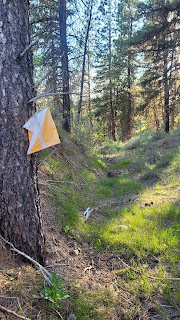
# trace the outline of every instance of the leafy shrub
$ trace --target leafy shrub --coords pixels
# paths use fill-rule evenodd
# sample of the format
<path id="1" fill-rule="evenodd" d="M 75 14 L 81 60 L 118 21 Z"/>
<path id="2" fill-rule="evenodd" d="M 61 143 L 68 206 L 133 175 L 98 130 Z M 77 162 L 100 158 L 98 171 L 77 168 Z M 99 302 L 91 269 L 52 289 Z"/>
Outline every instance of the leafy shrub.
<path id="1" fill-rule="evenodd" d="M 53 304 L 57 307 L 61 308 L 62 306 L 62 305 L 61 301 L 69 297 L 69 295 L 63 290 L 62 285 L 64 282 L 64 280 L 59 277 L 55 274 L 52 274 L 51 280 L 52 286 L 48 286 L 43 289 L 40 294 L 43 298 L 49 301 L 50 301 L 50 307 L 52 303 Z"/>

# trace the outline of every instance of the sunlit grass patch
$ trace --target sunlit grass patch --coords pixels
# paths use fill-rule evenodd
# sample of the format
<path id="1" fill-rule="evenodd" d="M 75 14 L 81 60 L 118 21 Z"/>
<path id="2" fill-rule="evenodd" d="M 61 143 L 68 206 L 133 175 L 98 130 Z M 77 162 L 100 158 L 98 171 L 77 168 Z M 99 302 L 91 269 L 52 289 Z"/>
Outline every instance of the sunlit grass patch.
<path id="1" fill-rule="evenodd" d="M 93 167 L 96 169 L 101 169 L 106 170 L 107 166 L 104 159 L 101 159 L 95 156 L 93 157 L 88 158 L 88 160 L 92 166 Z"/>
<path id="2" fill-rule="evenodd" d="M 95 187 L 95 197 L 98 199 L 107 198 L 111 196 L 121 196 L 125 194 L 126 193 L 130 193 L 139 191 L 141 189 L 141 185 L 140 184 L 133 181 L 131 181 L 125 176 L 120 176 L 122 177 L 109 178 L 105 178 L 98 181 Z"/>
<path id="3" fill-rule="evenodd" d="M 114 293 L 110 288 L 105 289 L 97 288 L 93 288 L 92 290 L 88 290 L 84 288 L 81 286 L 81 290 L 80 288 L 76 288 L 74 289 L 74 293 L 71 297 L 71 308 L 73 307 L 75 315 L 77 320 L 100 320 L 107 319 L 107 315 L 108 316 L 112 315 L 112 310 L 111 309 L 117 301 L 116 295 Z"/>
<path id="4" fill-rule="evenodd" d="M 118 162 L 112 165 L 111 164 L 111 168 L 116 169 L 122 169 L 126 167 L 130 164 L 131 164 L 132 161 L 129 159 L 125 159 L 123 160 Z"/>
<path id="5" fill-rule="evenodd" d="M 65 230 L 63 229 L 68 226 L 69 230 L 73 229 L 72 228 L 80 226 L 82 222 L 82 217 L 79 210 L 84 210 L 87 206 L 86 200 L 79 192 L 74 190 L 72 186 L 69 186 L 63 187 L 63 194 L 61 189 L 60 188 L 58 189 L 54 186 L 49 189 L 51 200 L 54 205 L 56 214 L 57 214 L 61 230 Z"/>
<path id="6" fill-rule="evenodd" d="M 89 170 L 83 169 L 81 172 L 82 177 L 88 182 L 90 182 L 96 180 L 97 178 L 95 173 Z"/>
<path id="7" fill-rule="evenodd" d="M 119 250 L 119 252 L 125 253 L 128 255 L 133 255 L 142 259 L 146 257 L 147 258 L 152 255 L 161 255 L 161 253 L 166 260 L 177 256 L 172 254 L 172 249 L 178 248 L 180 244 L 180 209 L 174 205 L 164 206 L 160 206 L 144 208 L 140 208 L 137 206 L 132 206 L 129 208 L 123 208 L 116 218 L 114 217 L 109 221 L 100 225 L 96 226 L 95 225 L 91 226 L 92 237 L 99 246 L 111 249 Z"/>

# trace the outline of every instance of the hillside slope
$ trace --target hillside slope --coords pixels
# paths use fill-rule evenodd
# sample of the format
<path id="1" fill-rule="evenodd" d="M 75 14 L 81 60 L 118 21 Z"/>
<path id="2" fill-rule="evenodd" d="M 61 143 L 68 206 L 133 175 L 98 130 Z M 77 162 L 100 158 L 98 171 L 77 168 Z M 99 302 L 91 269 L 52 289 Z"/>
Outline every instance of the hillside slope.
<path id="1" fill-rule="evenodd" d="M 77 319 L 81 320 L 120 319 L 169 319 L 180 313 L 180 266 L 179 262 L 180 252 L 179 248 L 180 238 L 180 210 L 179 206 L 180 176 L 179 162 L 180 158 L 180 131 L 170 136 L 162 137 L 155 135 L 138 136 L 122 146 L 116 143 L 106 144 L 98 150 L 96 155 L 88 154 L 82 145 L 78 144 L 75 138 L 65 136 L 61 138 L 62 145 L 42 151 L 38 169 L 44 230 L 46 237 L 46 267 L 51 273 L 55 273 L 66 280 L 65 287 L 71 296 L 63 304 L 61 310 L 45 301 L 40 297 L 40 292 L 43 288 L 43 281 L 39 273 L 27 265 L 23 265 L 14 257 L 10 258 L 10 253 L 5 252 L 1 261 L 1 295 L 16 296 L 20 299 L 22 310 L 31 319 Z M 13 300 L 10 306 L 16 311 L 22 314 L 17 305 L 17 301 Z M 82 215 L 88 207 L 93 209 L 88 219 Z M 9 299 L 1 298 L 1 305 L 10 305 Z"/>

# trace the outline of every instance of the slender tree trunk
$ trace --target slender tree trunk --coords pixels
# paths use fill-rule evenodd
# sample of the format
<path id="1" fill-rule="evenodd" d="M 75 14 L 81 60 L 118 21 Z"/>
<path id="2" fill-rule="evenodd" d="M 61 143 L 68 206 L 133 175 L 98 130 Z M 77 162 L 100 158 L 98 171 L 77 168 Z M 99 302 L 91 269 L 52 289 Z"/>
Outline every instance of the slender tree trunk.
<path id="1" fill-rule="evenodd" d="M 59 17 L 60 37 L 61 57 L 62 70 L 62 74 L 63 92 L 69 92 L 69 78 L 68 57 L 67 41 L 66 30 L 66 0 L 60 0 L 59 7 Z M 63 128 L 68 132 L 72 131 L 71 130 L 70 111 L 70 98 L 69 94 L 64 94 L 63 97 Z"/>
<path id="2" fill-rule="evenodd" d="M 77 118 L 79 124 L 81 110 L 82 106 L 82 100 L 83 92 L 84 82 L 85 66 L 86 58 L 87 46 L 89 34 L 91 21 L 92 15 L 92 4 L 93 4 L 91 0 L 91 2 L 89 18 L 88 22 L 86 35 L 85 42 L 83 58 L 83 62 L 82 71 L 81 82 L 80 97 L 78 107 L 78 116 Z"/>
<path id="3" fill-rule="evenodd" d="M 109 0 L 109 94 L 110 112 L 110 116 L 111 122 L 110 124 L 111 128 L 111 132 L 112 138 L 115 142 L 116 140 L 116 136 L 115 131 L 116 127 L 115 120 L 115 114 L 113 106 L 113 102 L 112 87 L 112 78 L 111 74 L 112 70 L 112 53 L 111 34 L 111 1 L 113 0 Z"/>
<path id="4" fill-rule="evenodd" d="M 169 83 L 167 71 L 167 65 L 168 67 L 167 59 L 167 55 L 165 52 L 164 59 L 164 128 L 165 132 L 169 132 Z"/>
<path id="5" fill-rule="evenodd" d="M 91 114 L 91 86 L 90 71 L 90 47 L 88 43 L 88 49 L 89 47 L 88 54 L 88 112 L 90 124 L 91 130 L 93 126 Z M 89 41 L 88 42 L 89 44 Z"/>
<path id="6" fill-rule="evenodd" d="M 128 50 L 128 102 L 127 119 L 127 138 L 130 139 L 132 134 L 132 119 L 133 117 L 132 112 L 133 114 L 132 105 L 132 100 L 131 89 L 131 85 L 132 79 L 131 81 L 132 75 L 132 69 L 131 64 L 132 64 L 131 60 L 132 60 L 131 54 Z M 132 36 L 132 17 L 130 17 L 130 26 L 129 37 L 131 40 Z"/>
<path id="7" fill-rule="evenodd" d="M 0 46 L 0 111 L 1 115 L 0 120 L 0 234 L 15 245 L 19 249 L 42 262 L 43 260 L 43 249 L 44 239 L 42 234 L 39 202 L 38 197 L 38 192 L 36 168 L 36 157 L 33 155 L 27 157 L 28 141 L 28 137 L 27 133 L 23 128 L 24 124 L 35 111 L 35 107 L 27 102 L 34 96 L 33 88 L 32 59 L 31 50 L 28 50 L 21 59 L 18 55 L 30 44 L 30 35 L 28 15 L 29 5 L 29 0 L 5 1 L 0 0 L 0 37 L 1 41 Z"/>
<path id="8" fill-rule="evenodd" d="M 55 54 L 55 49 L 53 33 L 53 21 L 52 14 L 52 10 L 50 7 L 50 32 L 51 50 L 51 57 L 52 55 L 51 64 L 51 68 L 55 63 L 56 61 L 54 60 Z M 50 88 L 53 88 L 53 92 L 57 92 L 57 65 L 52 71 L 52 76 L 50 78 Z M 56 116 L 61 111 L 60 108 L 60 101 L 58 96 L 53 96 L 54 105 L 55 109 L 55 112 Z"/>
<path id="9" fill-rule="evenodd" d="M 164 87 L 164 128 L 165 132 L 169 133 L 169 88 L 168 69 L 168 49 L 165 49 L 163 55 L 163 60 L 164 64 L 163 69 Z M 162 17 L 164 24 L 168 25 L 167 16 L 167 14 L 165 10 L 165 6 L 164 8 L 163 6 Z M 163 37 L 163 41 L 165 47 L 166 41 L 166 35 L 164 32 Z M 167 26 L 167 30 L 168 32 L 168 28 Z"/>

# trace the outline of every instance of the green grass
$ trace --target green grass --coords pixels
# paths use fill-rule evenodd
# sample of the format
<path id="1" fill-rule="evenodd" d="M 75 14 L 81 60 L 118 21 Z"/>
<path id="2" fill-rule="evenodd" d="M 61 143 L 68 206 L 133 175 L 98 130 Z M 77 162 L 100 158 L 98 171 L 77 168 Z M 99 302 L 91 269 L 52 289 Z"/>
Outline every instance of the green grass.
<path id="1" fill-rule="evenodd" d="M 125 159 L 123 160 L 118 162 L 112 165 L 111 166 L 112 169 L 122 169 L 126 167 L 130 164 L 131 164 L 132 161 L 129 159 Z"/>
<path id="2" fill-rule="evenodd" d="M 64 180 L 77 183 L 61 184 L 55 183 L 49 189 L 51 200 L 59 219 L 60 229 L 64 230 L 68 225 L 70 235 L 97 248 L 101 252 L 117 253 L 129 266 L 116 270 L 116 280 L 121 286 L 123 282 L 128 290 L 137 297 L 134 308 L 130 306 L 128 315 L 123 318 L 129 320 L 134 318 L 140 306 L 138 298 L 145 296 L 151 300 L 156 295 L 163 296 L 169 303 L 177 308 L 180 304 L 180 288 L 178 283 L 167 280 L 156 280 L 156 278 L 180 277 L 178 266 L 180 255 L 180 209 L 178 204 L 180 188 L 180 156 L 178 148 L 173 148 L 169 151 L 163 148 L 158 151 L 160 157 L 157 163 L 151 164 L 147 163 L 147 151 L 144 147 L 166 136 L 162 134 L 151 134 L 147 132 L 122 146 L 115 143 L 106 145 L 111 154 L 118 156 L 120 162 L 108 164 L 105 159 L 90 155 L 78 164 L 79 169 L 73 167 L 71 173 L 64 160 L 57 157 L 48 160 L 49 164 L 45 164 L 48 174 L 52 179 L 57 180 L 56 173 Z M 90 290 L 84 287 L 77 287 L 71 293 L 70 309 L 74 310 L 77 320 L 101 319 L 110 319 L 113 307 L 117 307 L 118 303 L 111 291 L 94 288 Z M 144 176 L 154 169 L 160 179 L 147 187 L 149 179 L 144 184 L 140 183 L 140 171 Z M 107 174 L 107 170 L 122 169 L 128 169 L 128 173 L 117 177 L 109 178 L 101 178 Z M 85 211 L 87 207 L 99 208 L 84 224 L 84 219 L 80 213 Z M 132 194 L 139 194 L 139 198 L 136 203 L 130 206 Z M 113 207 L 111 202 L 120 203 L 119 207 Z M 153 205 L 145 207 L 145 203 L 153 201 Z M 152 262 L 154 256 L 159 261 L 157 264 Z M 149 275 L 155 276 L 152 280 Z M 81 187 L 79 181 L 83 182 Z M 105 203 L 105 207 L 100 205 Z M 109 318 L 107 316 L 109 311 Z"/>
<path id="3" fill-rule="evenodd" d="M 110 250 L 116 250 L 128 256 L 133 256 L 139 259 L 147 259 L 153 255 L 161 255 L 163 260 L 167 260 L 170 262 L 177 262 L 179 255 L 174 249 L 178 249 L 180 245 L 180 209 L 174 205 L 162 205 L 154 207 L 140 208 L 135 205 L 128 208 L 124 208 L 118 213 L 112 215 L 107 222 L 89 225 L 88 235 L 90 231 L 92 241 L 98 247 L 107 248 Z M 121 226 L 127 226 L 126 230 Z"/>
<path id="4" fill-rule="evenodd" d="M 102 320 L 106 318 L 108 314 L 112 316 L 112 313 L 110 314 L 111 309 L 116 301 L 116 299 L 114 295 L 113 296 L 113 292 L 110 288 L 106 289 L 95 288 L 92 290 L 88 290 L 83 287 L 80 288 L 82 289 L 75 289 L 71 298 L 71 305 L 72 303 L 74 309 L 78 311 L 75 312 L 76 318 L 78 320 Z"/>
<path id="5" fill-rule="evenodd" d="M 121 177 L 109 178 L 105 178 L 98 181 L 95 188 L 95 195 L 97 199 L 101 199 L 105 198 L 106 199 L 110 197 L 111 196 L 117 196 L 117 197 L 125 195 L 127 193 L 131 193 L 139 191 L 141 189 L 141 185 L 140 184 L 133 181 L 131 181 L 125 176 L 119 176 Z"/>

